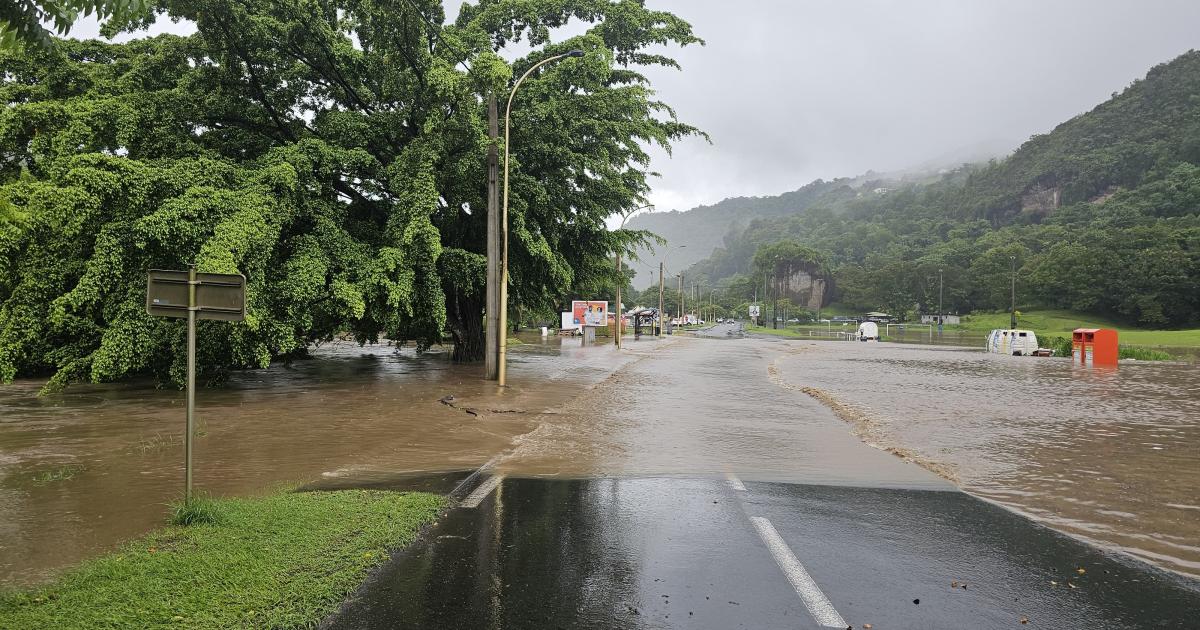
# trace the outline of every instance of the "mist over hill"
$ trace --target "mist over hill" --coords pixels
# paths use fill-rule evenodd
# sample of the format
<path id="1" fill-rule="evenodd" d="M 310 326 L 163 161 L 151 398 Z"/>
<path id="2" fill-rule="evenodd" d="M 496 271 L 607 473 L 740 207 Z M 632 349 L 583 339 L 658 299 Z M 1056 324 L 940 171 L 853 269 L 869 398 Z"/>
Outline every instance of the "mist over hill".
<path id="1" fill-rule="evenodd" d="M 840 178 L 830 181 L 816 180 L 796 190 L 778 195 L 728 198 L 712 205 L 704 205 L 685 211 L 651 212 L 640 214 L 630 219 L 626 226 L 630 229 L 647 230 L 665 239 L 667 244 L 637 250 L 638 261 L 633 264 L 636 275 L 633 282 L 635 287 L 644 288 L 657 284 L 658 262 L 664 261 L 668 278 L 711 256 L 717 249 L 728 245 L 728 239 L 739 234 L 752 222 L 759 219 L 784 217 L 802 212 L 816 202 L 857 195 L 860 190 L 892 189 L 935 179 L 947 170 L 929 164 L 900 173 L 882 174 L 871 172 L 855 177 Z"/>
<path id="2" fill-rule="evenodd" d="M 763 246 L 787 240 L 818 250 L 833 275 L 832 299 L 854 307 L 908 313 L 929 309 L 936 297 L 939 272 L 944 276 L 946 309 L 951 312 L 1008 308 L 1010 279 L 1016 267 L 1019 306 L 1065 308 L 1147 325 L 1182 325 L 1200 320 L 1200 53 L 1191 51 L 1150 71 L 1119 94 L 1042 135 L 1034 136 L 1007 158 L 945 171 L 923 180 L 856 179 L 814 183 L 782 196 L 730 200 L 685 213 L 653 214 L 634 226 L 653 230 L 673 244 L 687 243 L 686 256 L 667 249 L 668 264 L 693 262 L 685 276 L 706 286 L 753 287 L 755 252 Z"/>

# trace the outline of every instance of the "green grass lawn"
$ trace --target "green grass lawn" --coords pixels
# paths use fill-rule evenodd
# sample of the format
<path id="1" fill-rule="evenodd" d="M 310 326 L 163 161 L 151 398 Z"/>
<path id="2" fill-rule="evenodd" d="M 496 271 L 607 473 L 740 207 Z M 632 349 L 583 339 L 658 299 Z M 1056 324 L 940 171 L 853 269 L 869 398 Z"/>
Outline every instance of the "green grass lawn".
<path id="1" fill-rule="evenodd" d="M 423 493 L 347 490 L 332 492 L 281 493 L 261 498 L 215 499 L 197 514 L 214 521 L 181 526 L 173 525 L 154 532 L 109 555 L 87 561 L 53 583 L 39 589 L 0 594 L 0 629 L 92 628 L 306 628 L 315 626 L 357 588 L 372 568 L 386 560 L 388 551 L 411 542 L 421 526 L 433 520 L 445 503 L 441 497 Z"/>
<path id="2" fill-rule="evenodd" d="M 1021 313 L 1018 319 L 1018 327 L 1033 330 L 1040 337 L 1061 336 L 1069 338 L 1074 328 L 1117 328 L 1120 343 L 1141 346 L 1184 347 L 1200 347 L 1200 329 L 1178 330 L 1158 330 L 1131 328 L 1093 317 L 1065 311 L 1031 311 Z M 1009 324 L 1009 312 L 997 313 L 979 313 L 963 317 L 963 324 L 956 326 L 946 326 L 945 330 L 977 331 L 984 334 L 995 328 L 1007 328 Z"/>
<path id="3" fill-rule="evenodd" d="M 815 325 L 796 325 L 792 324 L 787 327 L 782 327 L 781 321 L 781 328 L 776 329 L 769 326 L 757 326 L 747 323 L 745 327 L 746 331 L 756 333 L 788 338 L 802 338 L 806 339 L 810 338 L 809 331 L 826 331 L 826 326 L 823 324 L 819 326 Z M 857 327 L 852 328 L 846 326 L 846 330 L 853 332 L 857 330 Z M 841 329 L 840 325 L 832 328 L 836 331 Z"/>

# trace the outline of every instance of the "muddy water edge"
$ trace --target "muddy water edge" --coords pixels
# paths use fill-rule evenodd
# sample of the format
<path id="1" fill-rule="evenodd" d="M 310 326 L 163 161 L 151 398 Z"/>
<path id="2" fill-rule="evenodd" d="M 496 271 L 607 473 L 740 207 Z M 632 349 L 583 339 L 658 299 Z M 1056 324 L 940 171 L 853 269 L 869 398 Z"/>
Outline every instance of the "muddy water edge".
<path id="1" fill-rule="evenodd" d="M 473 470 L 510 447 L 516 437 L 535 429 L 537 415 L 598 382 L 635 357 L 621 355 L 606 347 L 581 348 L 577 339 L 526 337 L 526 344 L 510 349 L 510 386 L 502 391 L 483 379 L 482 365 L 455 365 L 443 351 L 417 355 L 412 349 L 334 341 L 314 350 L 310 359 L 236 374 L 226 386 L 198 391 L 195 487 L 216 496 L 253 494 L 322 478 L 351 477 L 361 481 L 406 472 Z M 162 523 L 169 503 L 182 493 L 183 396 L 180 391 L 157 389 L 152 382 L 76 386 L 59 395 L 36 396 L 44 381 L 27 380 L 0 387 L 0 589 L 27 586 L 49 579 L 68 566 L 105 551 Z"/>
<path id="2" fill-rule="evenodd" d="M 788 343 L 789 351 L 777 364 L 784 382 L 826 403 L 867 442 L 919 462 L 976 495 L 1014 509 L 1059 530 L 1188 576 L 1200 578 L 1200 380 L 1197 365 L 1185 362 L 1123 362 L 1116 371 L 1079 367 L 1068 359 L 1009 357 L 958 348 L 843 342 Z"/>

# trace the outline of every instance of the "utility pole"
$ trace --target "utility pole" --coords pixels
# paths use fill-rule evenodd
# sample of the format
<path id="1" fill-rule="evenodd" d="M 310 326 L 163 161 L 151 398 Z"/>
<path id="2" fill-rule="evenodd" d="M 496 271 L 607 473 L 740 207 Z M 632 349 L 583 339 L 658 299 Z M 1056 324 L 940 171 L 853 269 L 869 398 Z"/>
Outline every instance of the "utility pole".
<path id="1" fill-rule="evenodd" d="M 757 298 L 758 297 L 757 290 L 757 286 L 755 286 L 754 300 L 753 303 L 756 307 L 758 305 Z M 759 317 L 752 317 L 752 325 L 758 325 Z"/>
<path id="2" fill-rule="evenodd" d="M 660 262 L 659 275 L 659 293 L 658 322 L 659 323 L 658 336 L 660 337 L 664 336 L 664 329 L 665 323 L 663 286 L 664 264 L 661 260 Z"/>
<path id="3" fill-rule="evenodd" d="M 681 325 L 685 324 L 685 312 L 684 289 L 685 282 L 684 281 L 684 276 L 682 272 L 679 273 L 679 297 L 680 301 L 679 306 L 679 314 Z"/>
<path id="4" fill-rule="evenodd" d="M 490 142 L 487 158 L 487 254 L 485 340 L 485 379 L 490 380 L 499 380 L 500 299 L 499 285 L 501 280 L 500 247 L 501 238 L 498 181 L 498 112 L 495 94 L 490 94 L 488 101 L 488 130 Z"/>
<path id="5" fill-rule="evenodd" d="M 773 269 L 773 283 L 772 322 L 772 329 L 778 329 L 779 293 L 779 281 L 778 268 Z"/>
<path id="6" fill-rule="evenodd" d="M 1011 289 L 1012 295 L 1011 302 L 1010 329 L 1016 329 L 1017 325 L 1017 320 L 1015 304 L 1015 284 L 1016 276 L 1015 255 L 1010 257 L 1012 270 L 1011 273 Z"/>
<path id="7" fill-rule="evenodd" d="M 939 277 L 939 286 L 938 329 L 939 337 L 943 331 L 943 321 L 944 317 L 943 306 L 943 290 L 944 286 L 943 281 L 943 269 L 938 269 Z"/>
<path id="8" fill-rule="evenodd" d="M 616 303 L 615 308 L 616 312 L 615 323 L 615 345 L 617 349 L 621 348 L 622 321 L 623 311 L 621 304 L 621 290 L 624 279 L 620 277 L 621 273 L 621 256 L 619 250 L 616 254 L 616 268 L 618 276 L 616 292 Z"/>

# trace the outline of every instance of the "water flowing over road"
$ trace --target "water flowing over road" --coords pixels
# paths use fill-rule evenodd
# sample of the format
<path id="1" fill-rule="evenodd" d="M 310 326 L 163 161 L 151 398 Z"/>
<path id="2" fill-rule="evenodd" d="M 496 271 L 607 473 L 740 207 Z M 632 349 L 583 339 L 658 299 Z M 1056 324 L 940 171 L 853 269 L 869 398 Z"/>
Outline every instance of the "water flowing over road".
<path id="1" fill-rule="evenodd" d="M 1124 362 L 1114 371 L 1076 366 L 1071 360 L 1000 356 L 965 350 L 846 342 L 842 343 L 790 343 L 788 356 L 777 364 L 783 381 L 835 405 L 863 438 L 881 447 L 897 450 L 952 478 L 974 494 L 1004 504 L 1063 531 L 1119 549 L 1159 566 L 1200 577 L 1200 392 L 1197 367 L 1188 363 Z"/>

